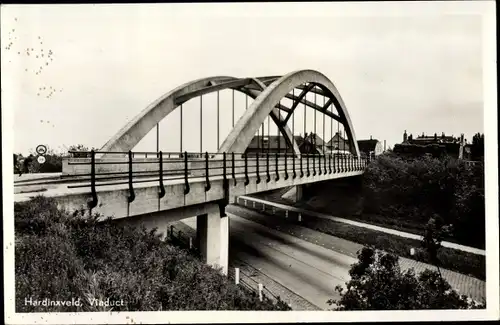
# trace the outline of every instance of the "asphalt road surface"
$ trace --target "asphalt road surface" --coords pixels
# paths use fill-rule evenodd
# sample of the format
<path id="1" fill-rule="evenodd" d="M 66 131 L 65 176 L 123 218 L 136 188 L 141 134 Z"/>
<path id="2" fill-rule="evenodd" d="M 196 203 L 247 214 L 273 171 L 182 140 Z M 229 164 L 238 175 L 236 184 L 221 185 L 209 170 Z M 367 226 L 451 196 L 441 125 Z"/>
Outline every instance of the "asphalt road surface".
<path id="1" fill-rule="evenodd" d="M 251 265 L 265 274 L 278 283 L 286 287 L 311 303 L 322 309 L 329 309 L 333 308 L 327 303 L 328 299 L 338 299 L 339 295 L 334 289 L 336 285 L 344 286 L 349 277 L 348 272 L 350 265 L 356 262 L 354 258 L 325 248 L 287 234 L 271 229 L 249 220 L 228 213 L 230 220 L 230 259 L 236 258 Z M 189 218 L 181 221 L 192 228 L 196 228 L 196 218 Z"/>

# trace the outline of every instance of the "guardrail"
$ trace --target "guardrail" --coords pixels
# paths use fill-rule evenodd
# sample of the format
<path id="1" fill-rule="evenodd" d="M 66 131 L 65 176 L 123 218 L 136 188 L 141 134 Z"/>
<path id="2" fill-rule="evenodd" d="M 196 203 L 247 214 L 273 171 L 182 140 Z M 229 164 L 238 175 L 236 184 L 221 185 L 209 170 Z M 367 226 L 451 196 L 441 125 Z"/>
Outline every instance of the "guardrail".
<path id="1" fill-rule="evenodd" d="M 249 185 L 249 175 L 257 176 L 257 185 L 262 181 L 271 182 L 271 173 L 275 174 L 274 181 L 280 181 L 280 173 L 284 174 L 284 179 L 293 179 L 321 175 L 359 171 L 363 171 L 369 161 L 363 158 L 342 155 L 322 154 L 262 153 L 233 153 L 229 156 L 225 153 L 193 153 L 185 152 L 181 153 L 165 152 L 125 152 L 93 151 L 86 152 L 71 151 L 73 158 L 68 158 L 67 166 L 78 166 L 75 172 L 62 177 L 75 177 L 79 180 L 87 183 L 67 186 L 71 188 L 91 187 L 92 200 L 88 203 L 91 208 L 97 206 L 97 199 L 96 188 L 100 186 L 113 185 L 128 185 L 129 191 L 128 202 L 135 201 L 134 184 L 149 182 L 158 182 L 159 189 L 158 198 L 165 196 L 165 189 L 164 180 L 182 180 L 184 184 L 184 195 L 190 192 L 190 179 L 204 180 L 206 192 L 211 190 L 211 180 L 222 177 L 224 181 L 224 187 L 228 187 L 229 177 L 235 186 L 238 179 L 243 177 L 245 186 Z M 266 178 L 261 180 L 260 174 L 265 172 Z M 297 160 L 299 160 L 299 172 L 297 172 Z"/>

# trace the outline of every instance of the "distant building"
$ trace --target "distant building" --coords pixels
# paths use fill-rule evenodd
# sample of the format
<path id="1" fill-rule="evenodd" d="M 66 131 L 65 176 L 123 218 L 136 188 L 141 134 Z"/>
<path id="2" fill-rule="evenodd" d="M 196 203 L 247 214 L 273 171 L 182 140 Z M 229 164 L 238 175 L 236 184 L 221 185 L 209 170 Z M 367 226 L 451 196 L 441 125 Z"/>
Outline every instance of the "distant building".
<path id="1" fill-rule="evenodd" d="M 438 156 L 447 155 L 461 159 L 464 157 L 464 150 L 466 142 L 462 133 L 460 137 L 447 136 L 443 132 L 439 137 L 436 133 L 430 136 L 423 134 L 414 139 L 412 134 L 408 135 L 405 130 L 403 137 L 403 142 L 400 144 L 396 144 L 393 151 L 397 153 L 409 155 L 422 155 L 429 154 L 433 156 Z"/>
<path id="2" fill-rule="evenodd" d="M 371 136 L 369 140 L 359 140 L 357 141 L 359 150 L 362 157 L 377 156 L 384 152 L 383 148 L 382 143 L 376 139 L 372 139 L 372 137 Z"/>
<path id="3" fill-rule="evenodd" d="M 350 148 L 348 140 L 342 137 L 342 135 L 337 132 L 335 134 L 330 141 L 326 144 L 326 148 L 331 152 L 340 151 L 350 151 Z"/>
<path id="4" fill-rule="evenodd" d="M 278 153 L 293 153 L 293 149 L 287 146 L 286 140 L 284 136 L 273 136 L 254 136 L 246 150 L 245 153 L 271 153 L 269 154 Z M 299 135 L 294 137 L 301 153 L 317 153 L 323 154 L 324 141 L 318 135 L 311 133 L 304 136 Z"/>

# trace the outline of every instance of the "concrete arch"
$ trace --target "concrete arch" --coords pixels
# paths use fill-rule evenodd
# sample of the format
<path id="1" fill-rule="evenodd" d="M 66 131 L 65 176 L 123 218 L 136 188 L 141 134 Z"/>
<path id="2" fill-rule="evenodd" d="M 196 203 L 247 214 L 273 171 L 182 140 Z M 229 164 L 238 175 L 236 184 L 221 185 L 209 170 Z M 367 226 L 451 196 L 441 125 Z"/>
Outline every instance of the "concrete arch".
<path id="1" fill-rule="evenodd" d="M 229 88 L 243 93 L 255 99 L 258 98 L 261 93 L 266 87 L 265 83 L 255 78 L 251 79 L 254 85 L 262 90 L 239 88 L 242 86 L 231 86 L 231 81 L 244 80 L 227 76 L 216 76 L 196 80 L 182 85 L 167 93 L 152 103 L 137 115 L 113 136 L 99 151 L 124 152 L 131 150 L 163 119 L 167 116 L 179 106 L 176 100 L 184 96 L 188 95 L 188 98 L 182 101 L 189 101 L 189 95 L 201 91 L 208 86 L 215 84 L 221 84 L 228 83 L 228 87 L 217 89 L 220 90 Z M 282 120 L 279 109 L 275 107 L 269 114 L 289 143 L 293 144 L 294 152 L 299 153 L 299 150 L 294 138 L 291 136 L 291 132 L 287 126 L 283 126 L 277 121 Z M 106 157 L 105 153 L 100 157 Z"/>
<path id="2" fill-rule="evenodd" d="M 245 112 L 223 143 L 220 148 L 219 152 L 243 152 L 248 146 L 253 136 L 264 120 L 275 107 L 280 100 L 284 97 L 294 88 L 305 83 L 316 83 L 331 98 L 339 114 L 340 119 L 342 120 L 348 136 L 351 152 L 358 157 L 360 156 L 359 151 L 352 124 L 345 104 L 334 84 L 325 76 L 319 72 L 312 70 L 300 70 L 288 74 L 272 82 L 259 96 Z"/>

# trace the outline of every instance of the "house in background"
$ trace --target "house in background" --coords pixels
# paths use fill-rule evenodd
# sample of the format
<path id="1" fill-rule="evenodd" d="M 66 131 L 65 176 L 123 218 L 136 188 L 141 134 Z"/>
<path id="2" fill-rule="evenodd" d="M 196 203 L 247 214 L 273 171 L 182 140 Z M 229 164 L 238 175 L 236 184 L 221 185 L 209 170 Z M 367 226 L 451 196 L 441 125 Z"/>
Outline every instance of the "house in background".
<path id="1" fill-rule="evenodd" d="M 362 157 L 372 157 L 377 156 L 383 153 L 384 150 L 381 142 L 376 139 L 372 139 L 371 135 L 369 140 L 359 140 L 357 141 L 359 150 Z"/>
<path id="2" fill-rule="evenodd" d="M 414 139 L 412 134 L 408 135 L 405 130 L 403 137 L 403 143 L 394 145 L 394 152 L 397 153 L 407 155 L 416 155 L 418 156 L 428 154 L 435 156 L 449 155 L 449 156 L 462 159 L 464 155 L 464 149 L 466 145 L 466 141 L 462 133 L 460 137 L 446 136 L 443 132 L 439 137 L 436 133 L 430 136 L 426 136 L 423 132 L 421 136 Z"/>
<path id="3" fill-rule="evenodd" d="M 326 145 L 327 150 L 331 153 L 335 153 L 339 152 L 343 153 L 350 152 L 350 148 L 348 140 L 343 137 L 342 136 L 342 135 L 337 132 L 336 132 L 334 136 L 331 139 Z"/>
<path id="4" fill-rule="evenodd" d="M 246 150 L 245 153 L 268 153 L 272 154 L 277 153 L 293 153 L 293 149 L 287 146 L 284 136 L 271 135 L 273 136 L 254 136 Z M 301 153 L 318 154 L 323 154 L 323 147 L 326 147 L 323 140 L 316 134 L 312 133 L 308 134 L 306 133 L 305 137 L 298 135 L 294 137 Z"/>

